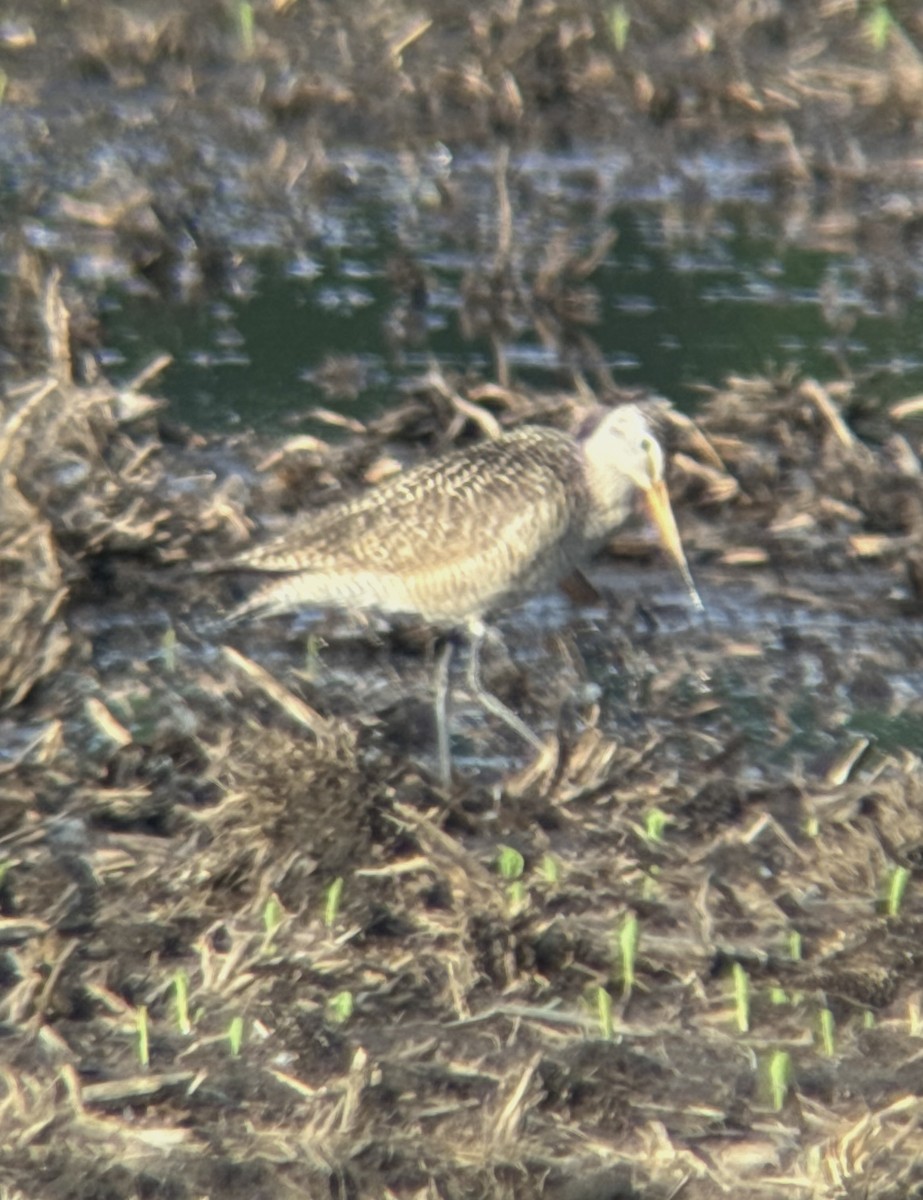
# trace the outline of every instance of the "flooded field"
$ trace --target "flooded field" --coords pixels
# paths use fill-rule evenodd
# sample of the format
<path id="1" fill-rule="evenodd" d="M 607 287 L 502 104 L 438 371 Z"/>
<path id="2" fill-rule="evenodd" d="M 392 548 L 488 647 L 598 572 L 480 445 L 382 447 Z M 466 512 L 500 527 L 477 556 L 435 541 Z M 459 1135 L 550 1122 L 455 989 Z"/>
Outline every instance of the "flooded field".
<path id="1" fill-rule="evenodd" d="M 748 177 L 741 162 L 716 188 L 701 162 L 658 182 L 658 196 L 631 187 L 612 163 L 532 155 L 508 169 L 514 224 L 520 309 L 503 344 L 503 357 L 517 377 L 536 386 L 555 387 L 563 372 L 560 346 L 535 320 L 548 297 L 527 295 L 568 249 L 579 259 L 610 239 L 583 298 L 592 338 L 605 368 L 624 386 L 644 386 L 693 411 L 703 385 L 718 383 L 731 373 L 755 373 L 792 366 L 825 380 L 857 375 L 870 402 L 886 403 L 923 390 L 923 361 L 916 332 L 923 324 L 919 259 L 895 267 L 900 278 L 882 281 L 880 259 L 798 214 L 780 215 L 754 164 Z M 488 163 L 444 165 L 452 203 L 405 212 L 418 196 L 399 193 L 400 163 L 352 157 L 353 193 L 327 205 L 322 227 L 285 252 L 245 253 L 216 298 L 172 299 L 112 283 L 103 292 L 100 310 L 102 350 L 111 371 L 133 370 L 166 348 L 175 358 L 163 379 L 174 414 L 202 429 L 241 423 L 266 431 L 318 404 L 330 404 L 360 418 L 382 411 L 412 374 L 424 372 L 433 358 L 446 370 L 490 375 L 495 355 L 485 329 L 470 330 L 470 284 L 493 260 L 496 244 L 494 171 Z M 567 229 L 579 230 L 569 245 L 563 241 Z"/>
<path id="2" fill-rule="evenodd" d="M 108 6 L 40 0 L 0 16 L 0 1025 L 0 1189 L 9 1200 L 305 1196 L 487 1198 L 902 1197 L 920 1195 L 923 594 L 923 24 L 916 6 L 657 4 L 326 5 L 312 0 Z M 438 454 L 536 423 L 572 431 L 626 398 L 643 405 L 667 454 L 669 490 L 704 611 L 698 612 L 643 521 L 625 523 L 583 577 L 497 612 L 483 652 L 484 684 L 542 739 L 540 753 L 476 703 L 460 666 L 450 677 L 451 784 L 441 781 L 431 693 L 442 631 L 320 608 L 227 626 L 222 620 L 260 581 L 223 565 L 265 540 Z"/>

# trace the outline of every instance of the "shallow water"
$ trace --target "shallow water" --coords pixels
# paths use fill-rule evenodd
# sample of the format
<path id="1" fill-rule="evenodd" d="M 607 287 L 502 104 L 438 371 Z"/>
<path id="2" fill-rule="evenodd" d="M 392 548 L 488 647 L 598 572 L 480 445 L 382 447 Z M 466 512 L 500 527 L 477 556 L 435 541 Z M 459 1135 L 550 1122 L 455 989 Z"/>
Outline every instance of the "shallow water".
<path id="1" fill-rule="evenodd" d="M 110 377 L 129 376 L 166 350 L 174 362 L 156 381 L 171 416 L 205 432 L 255 427 L 265 434 L 284 434 L 319 405 L 361 418 L 380 412 L 434 361 L 443 369 L 490 381 L 497 371 L 483 308 L 469 298 L 499 268 L 500 200 L 509 202 L 511 240 L 506 275 L 504 358 L 512 377 L 548 389 L 569 385 L 573 365 L 586 366 L 559 325 L 542 341 L 537 331 L 562 285 L 597 319 L 585 326 L 617 384 L 665 393 L 681 408 L 693 411 L 701 391 L 731 376 L 788 368 L 824 380 L 860 377 L 862 405 L 871 408 L 923 391 L 923 260 L 907 252 L 905 212 L 919 208 L 919 196 L 887 194 L 868 181 L 848 199 L 777 185 L 757 165 L 731 155 L 681 159 L 670 173 L 637 169 L 623 152 L 531 153 L 511 160 L 502 176 L 493 157 L 477 154 L 456 158 L 437 144 L 427 156 L 351 150 L 330 161 L 325 191 L 238 195 L 230 184 L 211 193 L 198 221 L 214 242 L 219 268 L 206 273 L 194 246 L 157 285 L 129 266 L 129 243 L 105 225 L 76 234 L 64 211 L 50 207 L 25 224 L 26 239 L 62 263 L 99 317 L 100 357 Z M 782 678 L 786 638 L 799 637 L 798 678 L 785 677 L 786 707 L 795 733 L 789 747 L 765 747 L 768 756 L 832 745 L 839 735 L 809 698 L 843 689 L 804 642 L 812 637 L 856 661 L 873 655 L 882 631 L 873 614 L 858 623 L 852 614 L 782 604 L 751 587 L 706 590 L 707 623 L 688 611 L 681 583 L 666 571 L 643 576 L 638 601 L 656 604 L 658 633 L 714 653 L 720 639 L 751 639 L 765 661 L 755 695 L 749 672 L 733 661 L 704 681 L 704 670 L 690 666 L 689 688 L 714 692 L 737 725 L 760 740 L 773 723 L 765 698 L 767 679 Z M 537 643 L 574 625 L 571 606 L 545 597 L 523 609 L 524 639 L 511 638 L 516 658 L 541 678 L 557 669 Z M 915 719 L 840 697 L 852 714 L 839 730 L 873 728 L 877 738 L 918 749 L 923 739 Z M 589 673 L 602 698 L 602 720 L 617 727 L 640 684 L 609 664 Z M 895 710 L 923 686 L 921 673 L 892 662 L 885 667 Z M 98 165 L 59 163 L 61 189 L 92 189 Z M 153 129 L 131 149 L 136 170 L 156 160 Z M 577 625 L 607 634 L 607 613 L 582 610 Z M 242 181 L 253 163 L 223 154 L 227 179 Z M 108 652 L 118 658 L 117 615 L 109 614 Z M 582 260 L 609 236 L 613 239 L 591 270 Z M 464 335 L 465 308 L 481 332 Z M 629 578 L 623 570 L 611 590 L 619 594 Z M 11 204 L 9 222 L 22 219 Z"/>
<path id="2" fill-rule="evenodd" d="M 543 341 L 537 333 L 549 297 L 535 299 L 536 280 L 565 281 L 597 317 L 586 329 L 618 384 L 660 391 L 686 410 L 694 408 L 701 386 L 718 386 L 727 377 L 790 367 L 823 380 L 860 376 L 864 401 L 871 406 L 923 392 L 923 358 L 917 332 L 923 325 L 923 271 L 900 213 L 918 206 L 918 197 L 883 193 L 867 182 L 846 204 L 820 190 L 782 192 L 754 165 L 732 158 L 687 159 L 672 174 L 641 176 L 622 153 L 615 152 L 513 157 L 504 184 L 511 215 L 511 272 L 517 294 L 507 306 L 511 330 L 501 341 L 513 378 L 548 387 L 568 385 L 570 355 L 557 335 Z M 128 266 L 109 229 L 75 232 L 53 211 L 26 226 L 31 241 L 65 263 L 101 312 L 101 357 L 110 374 L 129 376 L 155 354 L 168 351 L 175 361 L 157 383 L 175 416 L 202 430 L 254 425 L 267 432 L 321 404 L 361 417 L 379 411 L 435 358 L 442 368 L 496 378 L 493 351 L 482 331 L 466 338 L 461 329 L 465 287 L 488 279 L 497 257 L 497 171 L 493 160 L 479 154 L 457 159 L 440 147 L 414 158 L 363 151 L 344 153 L 331 169 L 338 183 L 322 196 L 293 192 L 283 209 L 251 196 L 244 205 L 229 185 L 198 217 L 220 263 L 206 279 L 201 264 L 180 261 L 155 288 Z M 616 239 L 587 276 L 560 266 L 569 253 L 580 258 L 609 233 Z"/>

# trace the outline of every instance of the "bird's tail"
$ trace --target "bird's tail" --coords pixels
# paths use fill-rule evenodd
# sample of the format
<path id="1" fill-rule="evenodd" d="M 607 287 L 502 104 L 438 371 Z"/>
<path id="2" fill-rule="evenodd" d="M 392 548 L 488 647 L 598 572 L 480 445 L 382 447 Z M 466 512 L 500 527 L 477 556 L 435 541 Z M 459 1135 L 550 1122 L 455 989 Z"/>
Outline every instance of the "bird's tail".
<path id="1" fill-rule="evenodd" d="M 227 614 L 226 621 L 229 627 L 244 621 L 282 615 L 304 608 L 321 607 L 330 599 L 322 587 L 312 587 L 303 572 L 296 574 L 278 576 L 265 583 Z"/>

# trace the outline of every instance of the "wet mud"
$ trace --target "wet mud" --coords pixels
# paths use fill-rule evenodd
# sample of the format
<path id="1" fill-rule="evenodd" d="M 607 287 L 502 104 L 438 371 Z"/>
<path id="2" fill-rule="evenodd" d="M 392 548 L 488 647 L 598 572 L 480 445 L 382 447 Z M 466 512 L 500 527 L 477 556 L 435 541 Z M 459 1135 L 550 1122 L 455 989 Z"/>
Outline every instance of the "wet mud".
<path id="1" fill-rule="evenodd" d="M 547 740 L 538 757 L 480 711 L 453 680 L 453 785 L 437 785 L 428 633 L 326 614 L 221 628 L 249 581 L 199 569 L 422 456 L 531 420 L 573 427 L 593 397 L 622 397 L 592 342 L 594 256 L 561 247 L 526 285 L 502 213 L 504 165 L 517 149 L 620 134 L 642 170 L 704 145 L 753 146 L 817 237 L 886 231 L 871 257 L 889 303 L 915 286 L 920 213 L 909 200 L 873 217 L 857 196 L 908 178 L 923 105 L 917 6 L 731 7 L 541 5 L 428 6 L 299 4 L 103 7 L 71 0 L 0 20 L 7 205 L 0 475 L 0 1182 L 7 1197 L 597 1197 L 912 1197 L 923 1187 L 920 1122 L 923 589 L 923 422 L 919 397 L 882 407 L 852 376 L 823 382 L 795 370 L 732 378 L 705 391 L 693 417 L 644 397 L 670 456 L 669 488 L 706 614 L 697 614 L 642 526 L 613 539 L 580 595 L 546 595 L 496 619 L 500 637 L 485 650 L 485 683 Z M 353 185 L 333 159 L 336 145 L 365 138 L 425 158 L 434 140 L 488 150 L 497 167 L 496 254 L 466 279 L 459 310 L 493 348 L 493 372 L 409 371 L 392 405 L 371 418 L 315 412 L 317 432 L 204 434 L 179 421 L 159 383 L 163 361 L 116 385 L 99 363 L 93 292 L 74 264 L 116 262 L 127 281 L 171 295 L 213 294 L 239 265 L 242 226 L 292 247 L 303 229 L 291 215 Z M 561 386 L 538 388 L 519 380 L 504 345 L 525 321 L 561 356 Z M 407 343 L 421 284 L 413 262 L 402 258 Z M 159 131 L 132 153 L 127 130 Z M 450 203 L 436 185 L 413 203 Z M 229 193 L 246 217 L 226 225 Z M 330 392 L 357 384 L 345 368 Z"/>
<path id="2" fill-rule="evenodd" d="M 374 480 L 406 432 L 415 444 L 424 425 L 438 442 L 483 436 L 476 420 L 575 419 L 574 398 L 493 389 L 487 406 L 460 392 L 454 415 L 433 383 L 346 442 L 263 457 L 244 443 L 237 471 L 198 435 L 164 437 L 164 409 L 142 390 L 73 384 L 66 355 L 66 315 L 53 284 L 43 298 L 53 373 L 10 395 L 3 428 L 2 794 L 6 1178 L 42 1180 L 39 1195 L 159 1194 L 410 1194 L 711 1195 L 743 1187 L 781 1196 L 780 1177 L 824 1195 L 877 1161 L 890 1178 L 915 1179 L 919 970 L 920 727 L 919 438 L 906 416 L 878 415 L 873 441 L 851 427 L 850 398 L 805 379 L 737 380 L 708 398 L 694 422 L 662 405 L 653 411 L 672 454 L 670 485 L 707 612 L 698 616 L 642 531 L 619 540 L 592 574 L 591 604 L 549 597 L 499 619 L 503 642 L 487 653 L 488 684 L 548 737 L 536 761 L 456 690 L 456 779 L 448 793 L 437 787 L 425 641 L 337 619 L 273 621 L 218 636 L 216 622 L 242 583 L 193 569 L 251 539 L 253 521 Z"/>

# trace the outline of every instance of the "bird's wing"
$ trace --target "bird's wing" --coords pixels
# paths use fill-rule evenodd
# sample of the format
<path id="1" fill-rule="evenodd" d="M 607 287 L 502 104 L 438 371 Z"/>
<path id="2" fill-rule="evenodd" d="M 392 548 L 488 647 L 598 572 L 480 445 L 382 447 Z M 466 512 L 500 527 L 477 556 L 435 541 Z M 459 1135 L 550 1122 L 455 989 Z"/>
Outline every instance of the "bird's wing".
<path id="1" fill-rule="evenodd" d="M 440 547 L 440 552 L 424 557 L 416 556 L 397 572 L 402 590 L 412 602 L 412 608 L 450 621 L 484 613 L 500 605 L 504 600 L 521 596 L 556 579 L 570 568 L 567 541 L 573 515 L 564 495 L 553 486 L 527 504 L 520 495 L 493 518 L 470 523 Z"/>
<path id="2" fill-rule="evenodd" d="M 520 434 L 489 442 L 403 472 L 351 500 L 333 505 L 296 523 L 284 535 L 235 559 L 237 566 L 272 572 L 370 570 L 405 575 L 443 564 L 455 570 L 487 554 L 494 542 L 519 547 L 521 555 L 535 555 L 562 532 L 572 514 L 574 496 L 568 497 L 569 471 L 565 469 L 566 445 L 549 439 L 547 430 L 522 430 Z"/>

